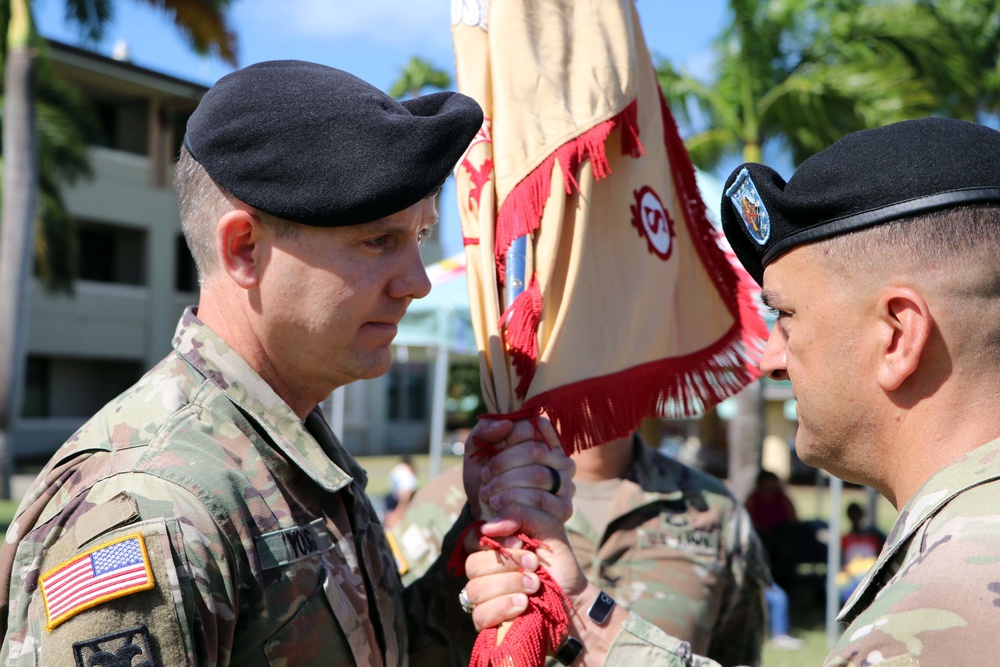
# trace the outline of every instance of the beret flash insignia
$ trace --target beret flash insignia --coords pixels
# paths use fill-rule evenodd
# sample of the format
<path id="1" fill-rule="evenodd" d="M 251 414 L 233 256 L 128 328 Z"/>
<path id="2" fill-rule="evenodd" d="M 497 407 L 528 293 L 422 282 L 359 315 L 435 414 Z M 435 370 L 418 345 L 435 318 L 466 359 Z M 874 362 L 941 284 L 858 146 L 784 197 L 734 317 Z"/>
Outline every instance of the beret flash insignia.
<path id="1" fill-rule="evenodd" d="M 753 182 L 748 171 L 744 168 L 739 174 L 737 178 L 725 193 L 730 199 L 737 212 L 743 220 L 745 228 L 756 243 L 762 246 L 766 244 L 770 236 L 771 228 L 769 215 Z"/>

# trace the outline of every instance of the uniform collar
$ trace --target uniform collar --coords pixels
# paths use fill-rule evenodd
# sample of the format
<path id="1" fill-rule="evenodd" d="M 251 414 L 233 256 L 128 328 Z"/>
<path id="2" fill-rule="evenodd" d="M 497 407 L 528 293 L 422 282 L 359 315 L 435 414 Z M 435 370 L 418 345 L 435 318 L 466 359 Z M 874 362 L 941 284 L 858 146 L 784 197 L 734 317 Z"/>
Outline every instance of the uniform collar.
<path id="1" fill-rule="evenodd" d="M 886 543 L 878 559 L 849 599 L 838 616 L 838 620 L 849 622 L 863 610 L 858 604 L 862 599 L 870 600 L 878 591 L 871 583 L 885 579 L 880 575 L 923 525 L 954 498 L 970 488 L 1000 478 L 1000 438 L 966 453 L 932 476 L 911 498 L 901 512 L 887 538 Z"/>
<path id="2" fill-rule="evenodd" d="M 337 465 L 323 449 L 344 451 L 317 408 L 308 418 L 309 430 L 304 423 L 244 359 L 198 318 L 194 307 L 188 307 L 184 312 L 178 325 L 172 344 L 176 352 L 218 388 L 250 419 L 256 422 L 278 449 L 323 489 L 330 492 L 338 491 L 351 483 L 349 456 L 338 457 L 343 468 Z M 311 432 L 316 432 L 322 444 Z"/>

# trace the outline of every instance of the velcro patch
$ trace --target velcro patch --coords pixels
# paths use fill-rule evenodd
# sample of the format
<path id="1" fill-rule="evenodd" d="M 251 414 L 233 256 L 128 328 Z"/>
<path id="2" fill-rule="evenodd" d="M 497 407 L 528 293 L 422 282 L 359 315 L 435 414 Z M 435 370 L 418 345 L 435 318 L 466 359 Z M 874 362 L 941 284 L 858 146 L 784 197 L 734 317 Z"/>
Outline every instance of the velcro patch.
<path id="1" fill-rule="evenodd" d="M 136 627 L 72 644 L 76 667 L 93 667 L 97 665 L 116 665 L 144 667 L 160 667 L 151 650 L 151 643 L 147 626 L 142 625 Z M 140 662 L 135 662 L 134 658 L 139 658 Z"/>
<path id="2" fill-rule="evenodd" d="M 39 580 L 47 615 L 47 628 L 51 630 L 78 613 L 110 600 L 153 588 L 154 578 L 142 534 L 136 533 L 100 545 L 61 564 L 42 576 Z"/>
<path id="3" fill-rule="evenodd" d="M 322 519 L 316 519 L 307 524 L 264 534 L 254 540 L 261 568 L 265 570 L 285 565 L 326 551 L 334 547 L 335 541 Z"/>

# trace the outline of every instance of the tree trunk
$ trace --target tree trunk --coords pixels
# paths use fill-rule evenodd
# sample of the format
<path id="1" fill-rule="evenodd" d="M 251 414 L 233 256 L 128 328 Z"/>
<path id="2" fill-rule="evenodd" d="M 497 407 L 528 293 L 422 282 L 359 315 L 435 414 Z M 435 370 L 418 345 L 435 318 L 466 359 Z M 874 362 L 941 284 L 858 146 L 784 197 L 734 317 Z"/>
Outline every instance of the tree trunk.
<path id="1" fill-rule="evenodd" d="M 728 477 L 730 489 L 742 503 L 755 485 L 756 478 L 761 466 L 761 458 L 764 435 L 764 403 L 761 381 L 759 380 L 746 387 L 736 396 L 737 412 L 728 424 Z"/>
<path id="2" fill-rule="evenodd" d="M 0 221 L 0 498 L 10 498 L 11 459 L 8 436 L 18 417 L 23 391 L 26 357 L 27 311 L 27 294 L 32 274 L 35 218 L 38 192 L 38 165 L 34 105 L 34 54 L 29 44 L 30 16 L 26 0 L 12 0 L 5 70 L 3 122 L 3 197 Z"/>

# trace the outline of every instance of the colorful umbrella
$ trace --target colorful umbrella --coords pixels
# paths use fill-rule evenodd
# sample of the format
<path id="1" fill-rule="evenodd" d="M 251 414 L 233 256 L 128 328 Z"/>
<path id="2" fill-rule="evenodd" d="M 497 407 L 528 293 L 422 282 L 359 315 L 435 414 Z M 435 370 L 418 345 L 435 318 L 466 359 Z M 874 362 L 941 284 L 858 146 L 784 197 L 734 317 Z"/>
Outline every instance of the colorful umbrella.
<path id="1" fill-rule="evenodd" d="M 732 266 L 719 246 L 696 185 L 694 171 L 662 95 L 632 0 L 454 0 L 452 18 L 459 90 L 479 101 L 486 114 L 485 124 L 456 171 L 473 325 L 480 354 L 484 396 L 493 414 L 548 417 L 569 454 L 631 434 L 645 418 L 697 415 L 758 377 L 756 362 L 768 333 L 750 296 L 752 281 Z M 480 664 L 538 664 L 550 646 L 530 647 L 526 638 L 558 637 L 558 631 L 517 630 L 517 621 L 499 647 L 476 647 Z"/>

